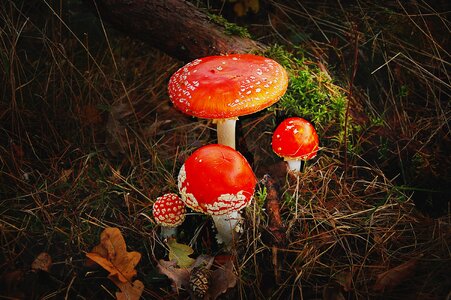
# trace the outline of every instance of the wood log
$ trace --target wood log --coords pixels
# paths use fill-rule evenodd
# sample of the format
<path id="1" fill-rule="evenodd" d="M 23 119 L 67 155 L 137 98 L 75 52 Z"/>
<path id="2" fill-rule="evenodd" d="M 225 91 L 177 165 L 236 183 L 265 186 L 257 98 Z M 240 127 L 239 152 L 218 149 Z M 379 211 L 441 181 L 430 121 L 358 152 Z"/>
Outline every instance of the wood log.
<path id="1" fill-rule="evenodd" d="M 104 21 L 110 24 L 116 29 L 144 41 L 170 55 L 181 60 L 192 60 L 203 56 L 236 53 L 244 53 L 256 50 L 263 50 L 266 46 L 251 39 L 226 34 L 224 27 L 211 21 L 209 17 L 191 3 L 183 0 L 85 0 Z"/>
<path id="2" fill-rule="evenodd" d="M 269 174 L 265 174 L 260 182 L 264 186 L 266 187 L 267 196 L 265 205 L 269 223 L 268 230 L 271 234 L 274 242 L 280 246 L 285 245 L 287 241 L 286 230 L 281 217 L 280 212 L 280 201 L 277 183 L 273 180 Z"/>

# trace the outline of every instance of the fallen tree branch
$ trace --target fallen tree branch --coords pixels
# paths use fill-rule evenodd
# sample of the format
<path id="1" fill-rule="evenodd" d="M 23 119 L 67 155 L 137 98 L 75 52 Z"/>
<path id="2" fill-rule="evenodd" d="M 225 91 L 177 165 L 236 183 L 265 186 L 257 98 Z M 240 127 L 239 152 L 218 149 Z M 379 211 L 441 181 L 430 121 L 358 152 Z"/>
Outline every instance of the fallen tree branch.
<path id="1" fill-rule="evenodd" d="M 224 27 L 211 21 L 208 15 L 202 12 L 192 4 L 186 1 L 178 0 L 83 0 L 88 3 L 101 18 L 118 30 L 144 41 L 170 55 L 181 60 L 192 60 L 203 56 L 234 53 L 243 53 L 265 49 L 264 45 L 251 39 L 226 34 Z"/>
<path id="2" fill-rule="evenodd" d="M 265 205 L 268 217 L 269 224 L 268 231 L 270 232 L 275 243 L 280 246 L 285 244 L 287 240 L 286 233 L 286 229 L 282 221 L 280 213 L 280 202 L 278 190 L 277 185 L 270 175 L 266 174 L 260 182 L 266 187 L 266 201 Z"/>

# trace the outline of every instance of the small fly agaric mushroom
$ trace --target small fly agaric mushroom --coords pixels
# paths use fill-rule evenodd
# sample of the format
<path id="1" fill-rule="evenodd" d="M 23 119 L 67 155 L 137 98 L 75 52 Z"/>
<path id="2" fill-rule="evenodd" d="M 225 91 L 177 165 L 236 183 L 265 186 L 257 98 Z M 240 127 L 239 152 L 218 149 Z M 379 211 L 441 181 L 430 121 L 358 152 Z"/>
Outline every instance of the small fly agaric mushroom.
<path id="1" fill-rule="evenodd" d="M 201 118 L 213 119 L 217 124 L 218 143 L 226 145 L 235 149 L 235 125 L 238 117 L 259 111 L 277 102 L 287 89 L 288 77 L 284 68 L 272 59 L 260 56 L 248 54 L 234 54 L 223 56 L 210 56 L 194 60 L 178 70 L 171 76 L 168 87 L 169 95 L 176 108 L 187 114 Z"/>
<path id="2" fill-rule="evenodd" d="M 185 162 L 181 168 L 178 177 L 178 186 L 182 199 L 186 205 L 196 211 L 211 215 L 214 221 L 218 233 L 217 238 L 219 243 L 224 243 L 229 250 L 235 232 L 240 229 L 237 225 L 241 219 L 240 210 L 248 205 L 253 197 L 254 192 L 257 181 L 255 175 L 246 159 L 240 153 L 228 146 L 216 144 L 210 144 L 197 149 Z"/>
<path id="3" fill-rule="evenodd" d="M 161 232 L 160 234 L 162 238 L 172 237 L 176 235 L 176 227 L 181 224 L 182 224 L 185 218 L 186 211 L 185 204 L 177 194 L 172 193 L 168 193 L 157 198 L 153 205 L 153 215 L 155 220 L 161 227 Z"/>
<path id="4" fill-rule="evenodd" d="M 292 117 L 281 122 L 274 132 L 272 138 L 272 147 L 274 152 L 285 159 L 289 166 L 290 170 L 299 172 L 300 170 L 301 160 L 305 161 L 314 158 L 317 154 L 319 146 L 319 140 L 316 131 L 311 123 L 302 118 L 296 117 Z"/>

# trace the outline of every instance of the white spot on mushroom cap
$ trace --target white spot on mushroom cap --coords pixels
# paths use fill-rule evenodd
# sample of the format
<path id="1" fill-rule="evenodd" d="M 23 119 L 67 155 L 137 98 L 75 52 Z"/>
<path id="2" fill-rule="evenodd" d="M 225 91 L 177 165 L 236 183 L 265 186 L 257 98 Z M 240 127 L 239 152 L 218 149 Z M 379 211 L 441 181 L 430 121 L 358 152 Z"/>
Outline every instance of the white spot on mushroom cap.
<path id="1" fill-rule="evenodd" d="M 182 188 L 183 185 L 186 179 L 186 176 L 185 165 L 183 164 L 179 172 L 178 177 L 178 185 L 179 189 Z"/>
<path id="2" fill-rule="evenodd" d="M 223 194 L 218 197 L 216 201 L 212 204 L 206 204 L 205 206 L 209 214 L 214 215 L 220 215 L 227 214 L 231 212 L 239 210 L 246 206 L 251 201 L 245 196 L 243 189 L 235 194 Z"/>
<path id="3" fill-rule="evenodd" d="M 197 211 L 201 210 L 195 197 L 192 193 L 188 193 L 187 190 L 188 183 L 185 184 L 186 178 L 186 174 L 185 165 L 182 165 L 182 166 L 179 172 L 178 179 L 178 186 L 182 201 L 188 206 L 193 209 Z"/>
<path id="4" fill-rule="evenodd" d="M 194 210 L 199 211 L 203 211 L 202 208 L 200 208 L 197 200 L 193 194 L 187 192 L 187 188 L 185 187 L 184 187 L 180 189 L 181 198 L 186 205 Z"/>
<path id="5" fill-rule="evenodd" d="M 188 63 L 188 65 L 193 66 L 195 66 L 201 63 L 202 61 L 202 59 L 196 59 L 190 63 Z"/>

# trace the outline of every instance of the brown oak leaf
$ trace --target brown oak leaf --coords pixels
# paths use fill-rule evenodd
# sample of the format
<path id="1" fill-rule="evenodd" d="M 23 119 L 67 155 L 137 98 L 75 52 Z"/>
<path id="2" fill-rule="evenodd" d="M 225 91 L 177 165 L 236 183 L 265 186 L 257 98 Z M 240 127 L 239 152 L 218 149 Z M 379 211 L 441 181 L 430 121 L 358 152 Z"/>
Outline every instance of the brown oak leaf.
<path id="1" fill-rule="evenodd" d="M 182 287 L 188 288 L 189 284 L 190 273 L 191 269 L 187 268 L 178 268 L 176 260 L 168 261 L 164 260 L 160 260 L 157 266 L 160 273 L 166 275 L 173 283 L 174 289 L 177 290 Z"/>
<path id="2" fill-rule="evenodd" d="M 210 269 L 212 266 L 214 258 L 207 255 L 200 255 L 190 267 L 185 268 L 177 267 L 177 263 L 175 260 L 169 261 L 163 260 L 159 260 L 158 267 L 160 273 L 166 275 L 173 283 L 175 291 L 176 290 L 182 287 L 188 290 L 190 289 L 189 280 L 190 282 L 190 275 L 195 268 L 200 267 Z M 204 299 L 214 300 L 231 288 L 235 286 L 237 282 L 237 277 L 233 271 L 233 264 L 232 260 L 228 260 L 222 265 L 212 270 L 208 289 Z"/>
<path id="3" fill-rule="evenodd" d="M 33 262 L 31 266 L 31 269 L 34 271 L 42 271 L 49 272 L 52 264 L 52 260 L 51 256 L 47 253 L 45 252 L 43 252 L 39 254 Z"/>
<path id="4" fill-rule="evenodd" d="M 93 104 L 89 104 L 85 105 L 79 109 L 79 117 L 82 125 L 85 126 L 94 126 L 98 125 L 102 122 L 102 118 L 100 110 Z"/>
<path id="5" fill-rule="evenodd" d="M 86 254 L 87 257 L 106 269 L 110 273 L 108 277 L 114 282 L 118 281 L 123 283 L 130 282 L 137 273 L 135 267 L 141 259 L 141 254 L 138 252 L 127 252 L 125 241 L 119 229 L 117 228 L 106 228 L 101 234 L 99 245 L 95 246 L 92 252 Z"/>
<path id="6" fill-rule="evenodd" d="M 336 282 L 342 287 L 345 292 L 348 292 L 353 290 L 353 275 L 354 271 L 352 267 L 352 270 L 344 270 L 338 273 L 335 277 Z"/>
<path id="7" fill-rule="evenodd" d="M 377 292 L 382 292 L 387 289 L 391 289 L 398 285 L 404 281 L 411 276 L 412 276 L 417 263 L 419 258 L 412 258 L 406 262 L 382 273 L 377 275 L 375 285 L 374 283 L 373 290 Z"/>
<path id="8" fill-rule="evenodd" d="M 116 296 L 117 300 L 139 300 L 144 289 L 144 284 L 139 280 L 135 280 L 133 283 L 129 282 L 124 283 L 120 282 L 115 282 L 118 287 L 119 287 L 121 291 L 120 292 L 116 292 Z"/>
<path id="9" fill-rule="evenodd" d="M 233 261 L 228 261 L 221 267 L 213 271 L 212 274 L 210 287 L 208 292 L 210 299 L 216 299 L 222 294 L 226 292 L 229 288 L 233 288 L 237 282 L 237 277 L 233 271 Z"/>

